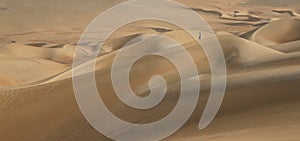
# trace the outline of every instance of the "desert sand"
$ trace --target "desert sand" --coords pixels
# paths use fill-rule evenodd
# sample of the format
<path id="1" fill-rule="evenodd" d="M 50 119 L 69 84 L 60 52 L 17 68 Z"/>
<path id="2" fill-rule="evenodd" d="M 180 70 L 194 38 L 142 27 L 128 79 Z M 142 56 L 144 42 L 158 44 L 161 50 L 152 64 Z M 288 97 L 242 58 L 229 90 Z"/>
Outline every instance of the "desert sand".
<path id="1" fill-rule="evenodd" d="M 133 123 L 147 123 L 158 120 L 166 116 L 176 104 L 180 90 L 180 79 L 175 67 L 165 59 L 157 56 L 145 56 L 132 66 L 130 80 L 131 86 L 136 94 L 142 96 L 149 93 L 148 81 L 154 74 L 160 74 L 166 79 L 168 86 L 166 98 L 156 107 L 147 111 L 141 111 L 133 109 L 125 105 L 117 98 L 113 89 L 110 78 L 112 62 L 117 53 L 127 42 L 146 34 L 158 34 L 171 37 L 182 43 L 185 48 L 191 55 L 196 63 L 198 70 L 198 75 L 201 79 L 201 92 L 196 110 L 185 126 L 171 136 L 165 139 L 169 141 L 196 141 L 200 140 L 213 141 L 282 141 L 288 140 L 295 141 L 300 140 L 300 113 L 298 109 L 300 105 L 300 65 L 300 2 L 296 0 L 213 0 L 209 1 L 201 0 L 176 0 L 190 7 L 207 21 L 215 33 L 222 47 L 227 65 L 227 87 L 224 100 L 217 116 L 211 124 L 203 130 L 198 130 L 198 123 L 208 98 L 210 87 L 210 69 L 206 55 L 199 45 L 181 29 L 174 25 L 154 20 L 147 20 L 131 23 L 121 28 L 107 40 L 96 61 L 95 74 L 98 88 L 107 107 L 117 116 Z M 0 62 L 0 140 L 15 141 L 98 141 L 111 140 L 96 131 L 84 118 L 76 102 L 72 84 L 72 61 L 75 57 L 74 52 L 77 44 L 82 33 L 86 27 L 95 17 L 106 9 L 122 2 L 122 0 L 54 0 L 50 1 L 42 0 L 0 0 Z M 156 48 L 157 52 L 167 52 L 175 55 L 177 50 Z M 79 69 L 86 64 L 83 64 L 73 69 Z"/>

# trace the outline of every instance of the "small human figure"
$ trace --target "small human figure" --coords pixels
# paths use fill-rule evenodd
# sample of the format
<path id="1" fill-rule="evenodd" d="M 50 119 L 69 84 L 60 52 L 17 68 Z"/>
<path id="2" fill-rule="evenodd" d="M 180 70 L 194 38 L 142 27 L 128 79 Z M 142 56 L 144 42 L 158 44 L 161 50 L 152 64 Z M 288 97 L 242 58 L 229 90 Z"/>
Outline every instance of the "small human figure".
<path id="1" fill-rule="evenodd" d="M 202 35 L 201 31 L 200 33 L 199 31 L 199 41 L 201 39 Z"/>

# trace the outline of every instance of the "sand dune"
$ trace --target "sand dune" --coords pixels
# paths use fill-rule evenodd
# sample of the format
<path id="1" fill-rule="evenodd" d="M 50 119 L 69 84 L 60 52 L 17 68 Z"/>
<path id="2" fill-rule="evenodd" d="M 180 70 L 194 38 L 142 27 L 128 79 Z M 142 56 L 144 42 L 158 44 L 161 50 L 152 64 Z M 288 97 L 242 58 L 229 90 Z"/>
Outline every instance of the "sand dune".
<path id="1" fill-rule="evenodd" d="M 94 131 L 85 121 L 81 115 L 76 105 L 72 90 L 71 79 L 67 80 L 61 81 L 44 85 L 5 91 L 1 91 L 1 101 L 3 101 L 1 107 L 1 123 L 7 123 L 2 125 L 1 132 L 4 139 L 11 140 L 25 139 L 32 140 L 42 139 L 43 140 L 99 140 L 106 139 Z M 232 126 L 239 122 L 249 122 L 261 125 L 261 129 L 268 128 L 272 129 L 272 124 L 279 126 L 286 126 L 285 121 L 293 122 L 294 126 L 300 125 L 296 119 L 297 115 L 287 117 L 283 120 L 277 120 L 271 121 L 267 120 L 272 116 L 272 109 L 276 108 L 268 107 L 265 109 L 261 109 L 262 105 L 266 105 L 281 103 L 286 103 L 281 105 L 289 109 L 296 105 L 289 105 L 291 100 L 293 104 L 298 104 L 295 88 L 296 83 L 285 85 L 289 81 L 295 81 L 299 79 L 297 76 L 300 68 L 296 66 L 282 68 L 273 72 L 268 69 L 246 73 L 242 73 L 230 75 L 228 81 L 228 89 L 230 90 L 226 95 L 226 100 L 216 123 L 213 127 L 206 129 L 204 133 L 197 130 L 192 130 L 193 132 L 187 133 L 193 126 L 184 127 L 183 130 L 169 139 L 176 139 L 182 132 L 192 136 L 188 138 L 196 140 L 210 136 L 208 139 L 219 139 L 218 134 L 221 132 L 218 126 L 225 128 L 226 127 L 230 128 L 230 131 L 236 131 L 235 136 L 245 138 L 250 137 L 252 132 L 239 133 L 239 126 Z M 104 99 L 111 99 L 107 104 L 111 106 L 112 110 L 118 113 L 124 118 L 129 118 L 133 121 L 139 121 L 143 119 L 147 121 L 156 119 L 147 119 L 147 117 L 153 117 L 152 113 L 157 113 L 158 118 L 162 116 L 160 113 L 164 113 L 168 111 L 168 106 L 163 106 L 156 110 L 156 112 L 151 112 L 141 115 L 133 111 L 127 111 L 125 116 L 122 114 L 125 108 L 123 104 L 116 104 L 107 90 L 101 89 L 108 92 L 103 95 Z M 252 116 L 237 121 L 230 117 L 226 118 L 228 113 L 237 113 L 237 115 L 245 116 L 243 112 L 249 113 L 253 112 Z M 99 71 L 96 75 L 100 77 L 99 82 L 99 86 L 108 87 L 106 81 L 103 81 L 106 72 Z M 297 110 L 286 111 L 283 107 L 279 112 L 297 114 Z M 190 122 L 194 124 L 198 122 L 198 111 Z M 205 104 L 204 100 L 207 95 L 201 96 L 199 105 Z M 289 134 L 293 134 L 293 137 L 297 137 L 297 133 L 288 132 L 283 134 L 290 137 Z M 283 91 L 288 92 L 285 96 L 275 91 Z M 237 94 L 241 91 L 248 91 L 248 93 L 243 95 Z M 18 117 L 18 123 L 9 121 Z M 219 124 L 223 123 L 232 124 L 224 127 Z M 171 91 L 176 90 L 176 85 L 170 87 Z M 267 121 L 261 121 L 260 116 L 264 116 Z M 225 133 L 220 137 L 227 136 L 233 133 Z M 256 94 L 251 93 L 251 89 L 256 89 Z M 24 111 L 31 111 L 31 113 L 23 114 Z M 168 105 L 173 100 L 164 102 Z M 254 113 L 260 113 L 265 113 L 258 116 Z M 270 136 L 270 140 L 278 138 Z M 248 125 L 244 125 L 244 127 L 253 127 Z M 261 131 L 259 126 L 256 131 Z M 279 86 L 275 88 L 267 86 L 275 86 Z M 195 137 L 194 132 L 199 134 Z M 257 81 L 261 82 L 259 87 Z M 203 89 L 204 94 L 205 92 L 208 89 Z M 41 94 L 47 91 L 47 93 L 42 95 Z M 292 128 L 285 127 L 287 130 Z M 277 80 L 274 85 L 274 79 Z M 57 108 L 61 110 L 53 110 Z M 50 119 L 46 117 L 54 117 Z M 22 136 L 26 133 L 26 137 Z"/>
<path id="2" fill-rule="evenodd" d="M 4 87 L 25 85 L 31 83 L 45 79 L 57 74 L 69 68 L 73 60 L 73 57 L 75 46 L 70 45 L 66 45 L 60 48 L 40 48 L 31 46 L 23 45 L 13 43 L 11 44 L 7 44 L 0 48 L 0 53 L 1 61 L 0 65 L 1 67 L 0 71 L 2 80 L 1 79 L 0 87 Z"/>
<path id="3" fill-rule="evenodd" d="M 13 44 L 6 44 L 4 47 L 0 48 L 0 52 L 3 54 L 15 57 L 28 58 L 42 59 L 49 60 L 60 63 L 69 64 L 71 64 L 73 60 L 73 56 L 76 46 L 68 45 L 64 45 L 63 47 L 59 48 L 41 48 L 30 46 L 17 44 L 11 43 Z"/>
<path id="4" fill-rule="evenodd" d="M 187 123 L 177 132 L 164 140 L 184 141 L 188 140 L 195 141 L 201 140 L 214 141 L 231 141 L 240 140 L 247 141 L 300 140 L 300 114 L 298 108 L 300 104 L 300 95 L 298 94 L 300 82 L 300 21 L 297 12 L 297 6 L 286 6 L 279 8 L 275 6 L 264 4 L 257 6 L 258 2 L 239 0 L 213 0 L 209 2 L 202 0 L 198 1 L 188 0 L 177 0 L 191 7 L 208 21 L 214 30 L 222 48 L 227 66 L 227 87 L 225 97 L 219 113 L 210 126 L 203 130 L 198 130 L 198 123 L 207 102 L 210 90 L 211 74 L 208 60 L 201 46 L 183 30 L 174 25 L 159 21 L 148 20 L 131 23 L 116 31 L 105 43 L 96 60 L 95 70 L 95 78 L 100 95 L 109 110 L 122 119 L 134 123 L 148 123 L 159 120 L 169 114 L 177 103 L 180 91 L 180 78 L 176 69 L 167 59 L 157 56 L 146 56 L 137 61 L 131 69 L 130 82 L 132 90 L 139 96 L 145 96 L 151 92 L 148 82 L 153 75 L 162 75 L 168 84 L 166 96 L 159 105 L 151 109 L 143 111 L 131 108 L 123 103 L 118 99 L 112 86 L 111 71 L 113 60 L 122 47 L 136 49 L 142 46 L 154 53 L 163 53 L 177 56 L 182 52 L 160 39 L 150 38 L 145 35 L 152 34 L 165 35 L 181 43 L 195 62 L 199 75 L 182 78 L 186 82 L 194 82 L 194 79 L 199 77 L 201 81 L 201 91 L 198 104 L 194 113 Z M 43 1 L 29 0 L 25 5 L 17 0 L 0 3 L 0 17 L 7 20 L 1 20 L 0 25 L 7 28 L 0 32 L 0 135 L 2 140 L 15 141 L 21 140 L 66 141 L 80 141 L 87 140 L 96 141 L 111 140 L 96 131 L 84 118 L 76 102 L 72 82 L 72 69 L 77 70 L 84 68 L 92 62 L 85 62 L 73 68 L 71 66 L 73 59 L 83 57 L 74 55 L 76 46 L 85 48 L 83 55 L 88 55 L 95 52 L 94 48 L 96 44 L 89 42 L 77 44 L 79 37 L 86 25 L 95 15 L 114 4 L 121 2 L 121 0 L 111 1 L 106 0 L 100 1 L 93 0 L 87 3 L 80 0 L 72 1 L 62 1 L 59 6 L 55 1 L 47 2 Z M 92 72 L 83 72 L 74 77 L 82 77 Z M 82 21 L 77 23 L 71 21 L 82 16 Z M 31 20 L 12 18 L 10 16 L 21 17 L 27 17 Z M 21 19 L 24 20 L 24 26 L 20 26 Z M 44 15 L 32 14 L 40 11 Z M 129 59 L 133 56 L 127 56 L 121 60 Z M 26 31 L 32 27 L 36 27 L 31 31 Z M 174 58 L 181 61 L 183 58 Z M 57 14 L 64 11 L 67 13 Z M 45 14 L 49 19 L 44 18 Z M 82 86 L 87 85 L 83 82 Z"/>
<path id="5" fill-rule="evenodd" d="M 300 51 L 300 47 L 299 45 L 300 41 L 298 40 L 296 41 L 294 41 L 290 42 L 277 45 L 276 45 L 269 47 L 277 50 L 278 50 L 282 52 L 288 53 L 293 52 L 298 52 Z"/>
<path id="6" fill-rule="evenodd" d="M 264 19 L 256 15 L 251 14 L 247 11 L 243 9 L 234 11 L 229 11 L 225 10 L 223 11 L 217 8 L 205 7 L 203 8 L 193 8 L 193 10 L 207 13 L 214 14 L 219 16 L 219 18 L 229 20 L 240 21 L 244 21 L 251 22 L 260 21 Z"/>
<path id="7" fill-rule="evenodd" d="M 258 30 L 253 34 L 251 39 L 254 41 L 267 46 L 275 45 L 289 42 L 299 40 L 299 34 L 300 21 L 298 17 L 294 17 L 296 18 L 288 18 L 274 21 L 264 26 Z M 274 29 L 278 29 L 279 30 L 274 30 Z"/>

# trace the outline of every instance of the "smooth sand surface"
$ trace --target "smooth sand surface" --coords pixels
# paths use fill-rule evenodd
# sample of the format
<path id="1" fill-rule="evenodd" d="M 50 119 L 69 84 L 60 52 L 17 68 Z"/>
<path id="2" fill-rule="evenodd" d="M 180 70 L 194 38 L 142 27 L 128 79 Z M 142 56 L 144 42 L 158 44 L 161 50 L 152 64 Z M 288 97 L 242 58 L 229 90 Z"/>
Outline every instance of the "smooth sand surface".
<path id="1" fill-rule="evenodd" d="M 192 76 L 201 78 L 201 94 L 195 111 L 185 126 L 171 136 L 165 139 L 169 141 L 196 141 L 200 140 L 213 141 L 271 141 L 300 140 L 300 114 L 299 110 L 300 102 L 300 65 L 300 21 L 298 15 L 300 3 L 296 0 L 276 2 L 272 0 L 259 1 L 253 0 L 212 0 L 208 2 L 204 0 L 176 0 L 189 6 L 203 17 L 210 25 L 215 32 L 220 43 L 226 60 L 228 75 L 225 97 L 221 108 L 214 121 L 204 130 L 198 130 L 198 124 L 208 98 L 210 87 L 210 67 L 206 56 L 200 45 L 195 42 L 191 36 L 177 26 L 163 22 L 152 20 L 147 20 L 131 23 L 119 29 L 105 43 L 96 61 L 95 74 L 98 88 L 107 107 L 120 118 L 133 123 L 147 123 L 158 120 L 166 116 L 175 107 L 180 91 L 180 78 L 176 69 L 170 62 L 160 56 L 146 56 L 137 61 L 131 69 L 130 82 L 133 91 L 140 96 L 146 96 L 149 92 L 148 82 L 152 75 L 160 74 L 165 77 L 168 87 L 166 97 L 158 106 L 146 111 L 141 111 L 128 107 L 118 99 L 114 92 L 110 77 L 112 63 L 119 49 L 135 38 L 139 39 L 135 44 L 127 45 L 133 48 L 143 45 L 156 52 L 162 52 L 177 55 L 178 51 L 171 48 L 164 48 L 164 43 L 155 48 L 141 35 L 152 34 L 158 34 L 168 36 L 180 42 L 191 55 L 195 62 L 198 69 L 198 76 Z M 74 0 L 55 0 L 51 1 L 41 0 L 0 0 L 0 56 L 0 134 L 1 140 L 13 141 L 26 140 L 34 141 L 38 140 L 49 141 L 99 141 L 110 140 L 96 131 L 84 118 L 76 102 L 72 84 L 72 62 L 75 56 L 74 52 L 78 41 L 81 34 L 92 19 L 106 9 L 123 1 L 121 0 Z M 73 69 L 80 69 L 92 62 L 86 62 Z M 76 77 L 80 77 L 91 72 L 84 72 Z M 88 46 L 84 43 L 77 46 Z M 92 50 L 85 50 L 89 54 Z M 186 82 L 192 78 L 185 78 Z"/>

